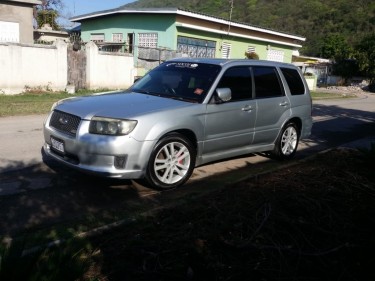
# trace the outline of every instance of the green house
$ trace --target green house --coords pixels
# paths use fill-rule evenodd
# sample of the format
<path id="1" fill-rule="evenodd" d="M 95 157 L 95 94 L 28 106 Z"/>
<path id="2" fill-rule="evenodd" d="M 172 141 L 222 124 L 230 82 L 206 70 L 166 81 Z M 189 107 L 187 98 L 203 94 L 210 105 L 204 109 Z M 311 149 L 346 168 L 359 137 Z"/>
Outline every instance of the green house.
<path id="1" fill-rule="evenodd" d="M 277 31 L 239 22 L 232 21 L 178 8 L 151 8 L 133 9 L 122 6 L 116 9 L 106 10 L 74 17 L 69 20 L 81 23 L 81 38 L 84 42 L 93 41 L 105 49 L 128 51 L 134 55 L 134 63 L 137 68 L 137 60 L 140 56 L 140 48 L 150 48 L 156 50 L 170 50 L 191 57 L 240 58 L 246 58 L 245 53 L 255 53 L 259 59 L 292 63 L 292 56 L 301 48 L 305 38 L 300 36 Z"/>

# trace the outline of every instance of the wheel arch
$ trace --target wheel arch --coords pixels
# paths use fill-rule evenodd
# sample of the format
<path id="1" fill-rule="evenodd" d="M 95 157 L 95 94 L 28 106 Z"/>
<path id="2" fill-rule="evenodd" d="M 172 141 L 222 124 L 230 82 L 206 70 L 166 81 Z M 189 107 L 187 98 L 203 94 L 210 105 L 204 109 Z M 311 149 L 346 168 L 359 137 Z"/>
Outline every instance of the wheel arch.
<path id="1" fill-rule="evenodd" d="M 198 150 L 198 143 L 196 134 L 191 130 L 189 129 L 178 129 L 166 133 L 162 135 L 159 139 L 160 140 L 167 136 L 175 133 L 183 136 L 187 138 L 191 143 L 197 152 Z"/>
<path id="2" fill-rule="evenodd" d="M 302 120 L 298 117 L 294 117 L 285 122 L 284 126 L 289 123 L 293 123 L 296 124 L 296 125 L 298 129 L 298 133 L 299 137 L 301 135 L 302 127 Z"/>

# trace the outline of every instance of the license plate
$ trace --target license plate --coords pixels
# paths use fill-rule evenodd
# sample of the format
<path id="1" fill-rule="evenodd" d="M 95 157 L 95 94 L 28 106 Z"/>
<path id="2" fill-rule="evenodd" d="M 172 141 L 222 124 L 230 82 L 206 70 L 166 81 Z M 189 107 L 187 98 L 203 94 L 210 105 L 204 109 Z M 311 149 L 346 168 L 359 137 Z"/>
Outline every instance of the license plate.
<path id="1" fill-rule="evenodd" d="M 58 151 L 58 152 L 65 153 L 64 144 L 64 142 L 60 140 L 56 139 L 52 137 L 51 138 L 51 144 L 52 148 Z"/>

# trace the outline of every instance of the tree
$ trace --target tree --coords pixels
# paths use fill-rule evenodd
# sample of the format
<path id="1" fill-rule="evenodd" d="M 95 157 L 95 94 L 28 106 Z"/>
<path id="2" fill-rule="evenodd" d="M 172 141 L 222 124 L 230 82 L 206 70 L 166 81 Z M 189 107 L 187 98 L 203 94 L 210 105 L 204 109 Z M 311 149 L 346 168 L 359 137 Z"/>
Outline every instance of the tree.
<path id="1" fill-rule="evenodd" d="M 358 44 L 356 47 L 356 56 L 360 70 L 363 71 L 370 81 L 370 89 L 371 91 L 375 91 L 375 47 L 374 49 L 375 43 L 375 33 L 374 33 L 364 37 Z"/>
<path id="2" fill-rule="evenodd" d="M 49 24 L 52 29 L 55 30 L 60 30 L 60 27 L 56 21 L 59 16 L 59 12 L 58 11 L 62 9 L 63 5 L 62 0 L 42 0 L 42 4 L 41 5 L 37 5 L 34 10 L 34 17 L 36 20 L 38 28 L 42 28 L 45 24 Z"/>
<path id="3" fill-rule="evenodd" d="M 356 60 L 352 60 L 354 52 L 347 42 L 345 38 L 341 35 L 337 34 L 333 34 L 326 37 L 323 41 L 321 48 L 321 56 L 332 60 L 334 64 L 333 65 L 333 73 L 340 76 L 344 78 L 346 85 L 350 78 L 354 76 L 358 71 Z"/>
<path id="4" fill-rule="evenodd" d="M 324 58 L 330 59 L 336 61 L 338 61 L 350 58 L 353 53 L 352 49 L 347 42 L 345 38 L 341 35 L 337 34 L 333 34 L 326 37 L 323 41 L 321 48 L 321 56 Z"/>

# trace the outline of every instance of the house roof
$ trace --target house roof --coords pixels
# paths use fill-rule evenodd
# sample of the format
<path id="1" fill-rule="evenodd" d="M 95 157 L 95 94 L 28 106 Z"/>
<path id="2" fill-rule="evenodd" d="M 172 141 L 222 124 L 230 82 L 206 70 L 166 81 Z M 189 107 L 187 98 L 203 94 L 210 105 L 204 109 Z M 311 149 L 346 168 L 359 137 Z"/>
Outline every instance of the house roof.
<path id="1" fill-rule="evenodd" d="M 42 1 L 40 0 L 6 0 L 9 2 L 17 2 L 26 4 L 37 5 L 41 5 L 42 3 Z"/>
<path id="2" fill-rule="evenodd" d="M 301 41 L 305 41 L 307 39 L 301 36 L 283 32 L 278 31 L 244 23 L 234 21 L 230 21 L 226 19 L 218 17 L 211 16 L 206 14 L 200 13 L 178 8 L 131 8 L 124 6 L 120 6 L 119 8 L 104 10 L 92 13 L 86 14 L 81 15 L 70 18 L 70 21 L 75 22 L 79 22 L 84 21 L 90 19 L 112 15 L 125 14 L 171 14 L 187 16 L 188 17 L 201 19 L 209 21 L 241 28 L 253 31 L 256 31 L 288 38 L 295 40 Z"/>

